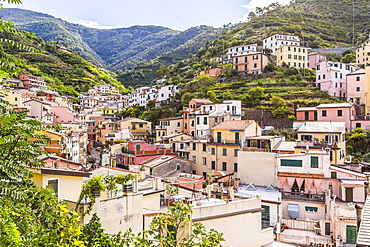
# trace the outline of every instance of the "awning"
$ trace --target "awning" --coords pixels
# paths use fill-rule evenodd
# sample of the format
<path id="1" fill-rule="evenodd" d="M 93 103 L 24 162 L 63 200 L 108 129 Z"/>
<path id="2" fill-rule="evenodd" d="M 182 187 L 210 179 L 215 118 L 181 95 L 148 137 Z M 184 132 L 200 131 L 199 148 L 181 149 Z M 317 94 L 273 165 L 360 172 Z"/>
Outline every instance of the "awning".
<path id="1" fill-rule="evenodd" d="M 298 204 L 288 204 L 288 213 L 290 218 L 293 219 L 297 219 L 299 214 L 299 211 Z"/>

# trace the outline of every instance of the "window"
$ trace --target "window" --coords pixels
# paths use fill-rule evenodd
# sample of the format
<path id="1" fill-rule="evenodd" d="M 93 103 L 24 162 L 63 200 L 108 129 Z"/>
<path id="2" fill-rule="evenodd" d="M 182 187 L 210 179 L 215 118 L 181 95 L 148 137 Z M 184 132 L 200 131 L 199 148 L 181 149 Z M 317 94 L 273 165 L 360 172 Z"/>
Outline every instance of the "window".
<path id="1" fill-rule="evenodd" d="M 311 157 L 311 168 L 318 168 L 319 166 L 318 157 L 312 156 Z"/>
<path id="2" fill-rule="evenodd" d="M 59 189 L 58 181 L 59 183 L 58 179 L 50 179 L 48 180 L 47 181 L 47 187 L 51 188 L 54 192 L 56 196 L 57 198 L 58 196 L 58 187 Z"/>
<path id="3" fill-rule="evenodd" d="M 361 91 L 360 88 L 361 87 L 356 87 L 356 91 Z"/>
<path id="4" fill-rule="evenodd" d="M 202 158 L 203 162 L 203 165 L 207 165 L 206 157 L 204 157 Z"/>
<path id="5" fill-rule="evenodd" d="M 227 166 L 226 162 L 222 162 L 222 170 L 225 171 L 227 170 Z"/>
<path id="6" fill-rule="evenodd" d="M 360 77 L 358 75 L 356 78 L 356 81 L 360 81 Z"/>
<path id="7" fill-rule="evenodd" d="M 225 148 L 223 148 L 222 155 L 225 156 L 227 155 L 227 149 Z"/>
<path id="8" fill-rule="evenodd" d="M 356 123 L 356 128 L 361 128 L 361 123 Z"/>
<path id="9" fill-rule="evenodd" d="M 292 57 L 292 55 L 290 54 L 288 54 L 288 59 L 291 59 Z"/>
<path id="10" fill-rule="evenodd" d="M 318 76 L 318 80 L 322 79 L 321 78 L 319 74 Z"/>
<path id="11" fill-rule="evenodd" d="M 320 65 L 317 65 L 316 68 L 316 70 L 320 70 Z"/>
<path id="12" fill-rule="evenodd" d="M 301 141 L 312 141 L 312 135 L 301 135 Z"/>
<path id="13" fill-rule="evenodd" d="M 178 122 L 177 125 L 177 127 L 180 127 L 180 122 Z"/>
<path id="14" fill-rule="evenodd" d="M 211 148 L 211 154 L 214 155 L 215 155 L 215 148 Z"/>
<path id="15" fill-rule="evenodd" d="M 257 68 L 257 63 L 254 63 L 254 68 Z"/>
<path id="16" fill-rule="evenodd" d="M 196 150 L 196 143 L 193 143 L 192 146 L 193 146 L 193 150 Z"/>
<path id="17" fill-rule="evenodd" d="M 234 156 L 238 156 L 238 153 L 239 149 L 234 149 Z"/>
<path id="18" fill-rule="evenodd" d="M 305 113 L 305 120 L 309 120 L 309 112 L 307 110 Z"/>
<path id="19" fill-rule="evenodd" d="M 325 79 L 326 77 L 325 73 L 324 75 L 323 73 L 322 79 Z"/>
<path id="20" fill-rule="evenodd" d="M 200 123 L 200 117 L 197 117 L 196 119 L 197 121 L 198 126 Z"/>
<path id="21" fill-rule="evenodd" d="M 236 163 L 234 163 L 234 172 L 238 172 L 238 164 Z"/>
<path id="22" fill-rule="evenodd" d="M 305 211 L 308 212 L 318 212 L 318 207 L 305 206 Z"/>
<path id="23" fill-rule="evenodd" d="M 337 110 L 337 116 L 342 116 L 342 110 Z"/>
<path id="24" fill-rule="evenodd" d="M 292 50 L 291 49 L 291 47 L 288 47 L 288 51 Z"/>
<path id="25" fill-rule="evenodd" d="M 193 119 L 191 122 L 191 126 L 194 127 L 195 125 L 195 121 Z"/>
<path id="26" fill-rule="evenodd" d="M 215 161 L 211 161 L 211 169 L 215 170 L 216 168 L 216 162 Z"/>
<path id="27" fill-rule="evenodd" d="M 207 117 L 204 117 L 203 122 L 203 124 L 207 124 Z"/>
<path id="28" fill-rule="evenodd" d="M 203 151 L 206 151 L 206 144 L 201 145 L 203 146 Z"/>
<path id="29" fill-rule="evenodd" d="M 323 110 L 322 113 L 322 117 L 326 117 L 327 115 L 327 110 Z"/>
<path id="30" fill-rule="evenodd" d="M 282 166 L 300 167 L 302 167 L 302 160 L 293 160 L 285 159 L 281 159 L 280 164 Z"/>

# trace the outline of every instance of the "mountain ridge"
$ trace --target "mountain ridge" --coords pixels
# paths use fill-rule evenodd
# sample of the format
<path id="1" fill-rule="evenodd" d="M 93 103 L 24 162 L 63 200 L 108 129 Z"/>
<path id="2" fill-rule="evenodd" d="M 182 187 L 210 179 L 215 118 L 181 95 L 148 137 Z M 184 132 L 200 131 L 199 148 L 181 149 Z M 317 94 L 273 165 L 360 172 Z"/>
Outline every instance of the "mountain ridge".
<path id="1" fill-rule="evenodd" d="M 200 34 L 207 34 L 211 36 L 215 33 L 219 33 L 223 29 L 204 26 L 193 27 L 183 31 L 174 30 L 167 27 L 152 25 L 135 25 L 130 27 L 126 27 L 109 29 L 100 29 L 88 27 L 66 21 L 48 14 L 16 8 L 5 8 L 0 14 L 3 20 L 12 21 L 17 29 L 31 32 L 41 37 L 46 41 L 57 41 L 68 46 L 72 50 L 78 53 L 84 58 L 98 66 L 114 71 L 131 69 L 135 67 L 138 62 L 142 62 L 149 61 L 156 58 L 162 54 L 178 48 L 187 42 Z M 192 48 L 190 52 L 195 53 L 205 42 Z M 180 59 L 186 58 L 187 54 L 181 55 Z"/>

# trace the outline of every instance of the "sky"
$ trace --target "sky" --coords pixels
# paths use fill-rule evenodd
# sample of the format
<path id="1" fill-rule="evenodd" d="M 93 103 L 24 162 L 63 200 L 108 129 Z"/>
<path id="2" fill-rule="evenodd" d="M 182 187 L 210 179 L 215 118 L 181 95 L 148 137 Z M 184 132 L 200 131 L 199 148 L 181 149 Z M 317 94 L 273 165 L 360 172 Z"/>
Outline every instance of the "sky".
<path id="1" fill-rule="evenodd" d="M 135 25 L 155 25 L 168 27 L 177 30 L 184 30 L 193 26 L 205 25 L 219 27 L 229 23 L 233 23 L 244 22 L 248 13 L 256 7 L 262 7 L 267 6 L 273 2 L 278 2 L 281 4 L 287 4 L 291 0 L 98 0 L 65 0 L 61 1 L 45 0 L 22 0 L 23 4 L 4 4 L 4 7 L 15 7 L 45 13 L 70 22 L 82 24 L 82 25 L 97 28 L 110 28 L 127 27 Z"/>

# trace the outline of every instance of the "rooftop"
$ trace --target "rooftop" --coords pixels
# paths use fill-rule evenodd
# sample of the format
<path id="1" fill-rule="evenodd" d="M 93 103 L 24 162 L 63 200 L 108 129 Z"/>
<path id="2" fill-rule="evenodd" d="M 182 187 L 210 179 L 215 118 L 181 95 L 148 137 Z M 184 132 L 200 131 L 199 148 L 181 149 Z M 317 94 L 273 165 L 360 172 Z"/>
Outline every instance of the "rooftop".
<path id="1" fill-rule="evenodd" d="M 304 122 L 298 130 L 298 133 L 313 133 L 311 132 L 320 133 L 341 133 L 344 131 L 345 127 L 345 122 Z"/>
<path id="2" fill-rule="evenodd" d="M 217 125 L 210 129 L 235 129 L 244 130 L 251 125 L 254 121 L 255 120 L 227 120 Z"/>
<path id="3" fill-rule="evenodd" d="M 295 149 L 296 143 L 295 141 L 282 141 L 278 147 L 274 149 L 276 150 L 274 151 L 293 151 L 294 153 Z"/>
<path id="4" fill-rule="evenodd" d="M 207 99 L 191 99 L 197 103 L 208 104 L 213 104 L 213 102 Z"/>
<path id="5" fill-rule="evenodd" d="M 350 103 L 335 103 L 331 104 L 321 104 L 316 107 L 316 108 L 320 109 L 318 108 L 341 108 L 350 107 L 353 105 Z"/>
<path id="6" fill-rule="evenodd" d="M 140 165 L 147 167 L 152 167 L 152 168 L 157 166 L 161 164 L 171 160 L 175 158 L 176 157 L 171 156 L 161 155 L 141 163 Z"/>

